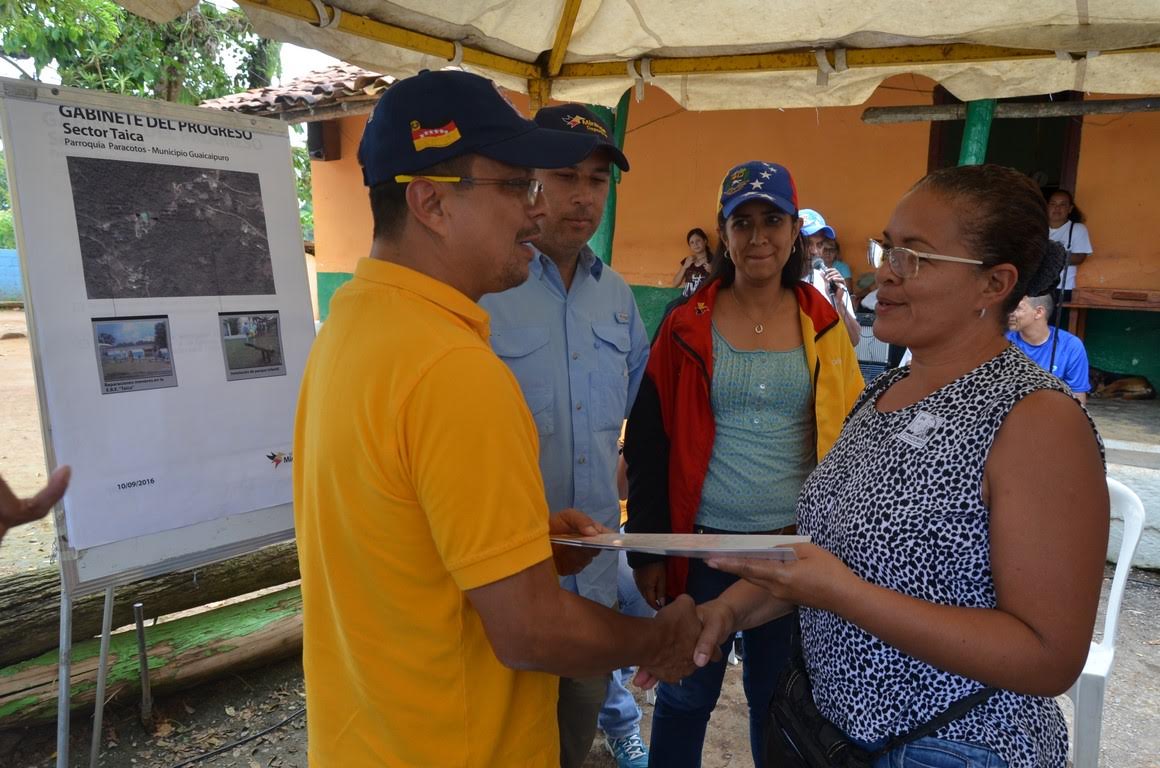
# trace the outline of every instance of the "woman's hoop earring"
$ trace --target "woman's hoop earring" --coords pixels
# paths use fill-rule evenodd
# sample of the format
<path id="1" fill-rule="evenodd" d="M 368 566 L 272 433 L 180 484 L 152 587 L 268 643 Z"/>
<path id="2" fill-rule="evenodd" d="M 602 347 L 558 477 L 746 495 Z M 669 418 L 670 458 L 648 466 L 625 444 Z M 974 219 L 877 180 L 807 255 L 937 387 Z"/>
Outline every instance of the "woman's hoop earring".
<path id="1" fill-rule="evenodd" d="M 986 308 L 985 307 L 981 309 L 979 314 L 979 318 L 982 319 L 985 317 L 986 312 Z"/>

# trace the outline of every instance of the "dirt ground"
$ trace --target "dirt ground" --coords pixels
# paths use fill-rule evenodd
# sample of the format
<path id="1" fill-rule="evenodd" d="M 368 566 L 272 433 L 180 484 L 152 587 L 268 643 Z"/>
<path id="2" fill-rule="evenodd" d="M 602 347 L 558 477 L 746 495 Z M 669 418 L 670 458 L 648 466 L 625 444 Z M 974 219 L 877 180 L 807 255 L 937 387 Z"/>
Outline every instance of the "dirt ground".
<path id="1" fill-rule="evenodd" d="M 302 670 L 298 659 L 228 676 L 220 681 L 157 699 L 155 703 L 155 730 L 148 734 L 137 719 L 136 702 L 125 696 L 114 696 L 106 709 L 100 765 L 106 768 L 183 768 L 191 764 L 232 768 L 303 768 L 307 765 Z M 1105 704 L 1102 764 L 1106 768 L 1160 768 L 1160 575 L 1135 570 L 1127 589 L 1122 614 L 1115 672 L 1110 681 Z M 24 313 L 0 309 L 0 472 L 19 495 L 29 495 L 43 484 L 46 475 L 28 339 L 21 335 L 3 340 L 6 334 L 26 334 Z M 750 765 L 747 717 L 739 667 L 729 667 L 724 690 L 709 730 L 703 759 L 704 768 L 733 768 Z M 31 569 L 51 567 L 54 533 L 50 520 L 11 531 L 0 550 L 0 577 Z M 0 765 L 4 768 L 46 768 L 55 765 L 55 725 L 0 731 Z M 89 714 L 74 713 L 69 763 L 74 766 L 87 765 L 92 726 Z M 584 768 L 614 768 L 614 764 L 598 737 Z M 641 726 L 647 740 L 652 710 L 641 691 L 635 692 L 644 714 Z M 1154 435 L 1124 435 L 1121 439 L 1150 439 Z M 1070 705 L 1063 700 L 1064 713 L 1070 718 Z M 219 749 L 221 753 L 193 760 Z"/>

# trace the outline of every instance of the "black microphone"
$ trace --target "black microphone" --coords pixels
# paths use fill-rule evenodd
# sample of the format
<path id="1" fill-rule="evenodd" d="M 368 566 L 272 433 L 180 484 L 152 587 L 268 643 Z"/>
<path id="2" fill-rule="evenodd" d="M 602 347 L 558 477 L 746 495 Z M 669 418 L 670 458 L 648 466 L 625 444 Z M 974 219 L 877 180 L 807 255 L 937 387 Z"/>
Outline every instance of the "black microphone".
<path id="1" fill-rule="evenodd" d="M 827 268 L 823 259 L 819 257 L 813 259 L 811 264 L 812 268 L 824 274 Z M 831 297 L 835 297 L 837 290 L 837 286 L 836 281 L 831 280 L 827 282 L 828 289 Z"/>

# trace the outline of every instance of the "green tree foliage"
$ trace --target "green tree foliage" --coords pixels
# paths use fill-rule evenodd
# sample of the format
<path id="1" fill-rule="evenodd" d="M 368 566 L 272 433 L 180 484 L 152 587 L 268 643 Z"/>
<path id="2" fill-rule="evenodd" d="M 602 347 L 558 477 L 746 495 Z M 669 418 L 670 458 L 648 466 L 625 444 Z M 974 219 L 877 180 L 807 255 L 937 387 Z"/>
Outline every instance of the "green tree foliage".
<path id="1" fill-rule="evenodd" d="M 0 0 L 0 55 L 32 79 L 39 79 L 42 70 L 54 63 L 64 85 L 192 104 L 251 88 L 266 87 L 280 70 L 280 43 L 258 37 L 240 9 L 223 10 L 206 1 L 169 23 L 158 24 L 129 13 L 109 0 Z M 295 150 L 294 162 L 301 220 L 305 238 L 313 239 L 313 217 L 310 193 L 310 168 L 307 156 Z M 4 243 L 14 242 L 5 178 L 3 200 L 0 204 L 0 247 L 15 247 Z"/>
<path id="2" fill-rule="evenodd" d="M 311 166 L 309 155 L 305 146 L 296 145 L 291 147 L 299 209 L 299 216 L 304 240 L 311 242 L 314 238 L 314 221 L 313 216 Z M 303 129 L 302 125 L 297 125 L 293 127 L 297 133 L 301 133 Z"/>
<path id="3" fill-rule="evenodd" d="M 0 51 L 7 60 L 31 59 L 31 68 L 21 67 L 29 78 L 38 78 L 42 70 L 55 61 L 62 84 L 137 96 L 191 104 L 250 88 L 267 86 L 278 70 L 278 43 L 258 37 L 239 9 L 222 10 L 205 1 L 167 24 L 157 24 L 130 13 L 109 0 L 0 0 Z"/>
<path id="4" fill-rule="evenodd" d="M 0 149 L 0 249 L 16 249 L 13 216 L 10 205 L 10 198 L 4 153 Z"/>

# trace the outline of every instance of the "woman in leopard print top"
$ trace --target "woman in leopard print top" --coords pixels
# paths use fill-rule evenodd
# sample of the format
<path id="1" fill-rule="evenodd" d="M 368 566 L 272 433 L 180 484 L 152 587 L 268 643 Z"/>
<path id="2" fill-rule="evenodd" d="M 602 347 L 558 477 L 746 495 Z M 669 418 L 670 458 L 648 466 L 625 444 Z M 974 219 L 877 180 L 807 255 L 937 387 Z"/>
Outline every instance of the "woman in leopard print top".
<path id="1" fill-rule="evenodd" d="M 806 482 L 798 503 L 799 530 L 814 537 L 793 562 L 722 560 L 709 564 L 747 578 L 703 610 L 706 649 L 737 627 L 763 622 L 800 604 L 804 654 L 819 711 L 856 741 L 873 749 L 943 713 L 951 703 L 987 686 L 999 691 L 932 735 L 900 747 L 876 761 L 881 766 L 941 765 L 939 753 L 964 766 L 1064 767 L 1068 736 L 1055 700 L 1077 678 L 1086 657 L 1098 603 L 1107 538 L 1108 508 L 1101 444 L 1090 419 L 1061 382 L 1039 369 L 1003 338 L 1006 316 L 1022 297 L 1048 291 L 1065 255 L 1046 239 L 1046 207 L 1035 185 L 1016 171 L 994 165 L 939 170 L 920 181 L 899 203 L 880 243 L 869 245 L 880 293 L 875 336 L 912 349 L 913 363 L 873 381 L 849 416 L 836 445 Z"/>

